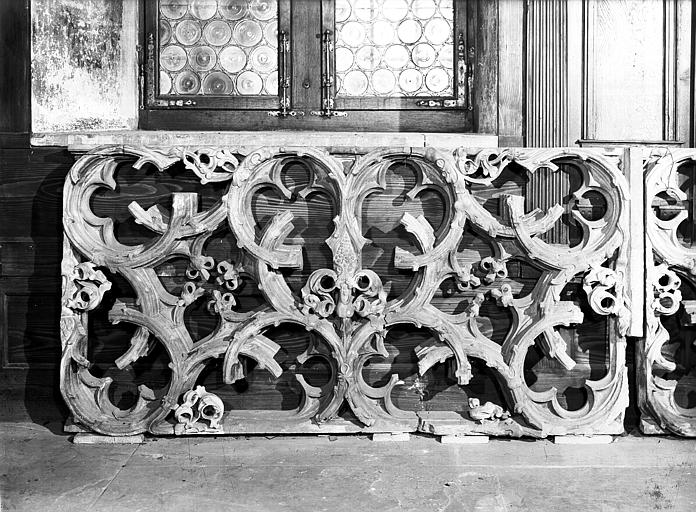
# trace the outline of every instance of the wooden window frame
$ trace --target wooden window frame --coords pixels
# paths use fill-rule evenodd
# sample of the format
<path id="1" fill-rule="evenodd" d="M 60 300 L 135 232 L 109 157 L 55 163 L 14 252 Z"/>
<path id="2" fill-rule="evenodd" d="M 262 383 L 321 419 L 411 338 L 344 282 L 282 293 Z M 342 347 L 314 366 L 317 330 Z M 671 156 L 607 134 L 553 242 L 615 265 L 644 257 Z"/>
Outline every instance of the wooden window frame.
<path id="1" fill-rule="evenodd" d="M 194 104 L 179 96 L 157 96 L 159 41 L 157 0 L 147 0 L 143 8 L 141 75 L 140 128 L 164 130 L 284 130 L 447 132 L 473 132 L 475 124 L 474 90 L 476 78 L 473 73 L 476 63 L 476 27 L 478 0 L 455 0 L 454 96 L 447 107 L 438 105 L 441 97 L 395 98 L 366 97 L 362 98 L 339 97 L 332 93 L 333 109 L 342 115 L 318 115 L 326 104 L 327 93 L 322 84 L 324 74 L 330 72 L 322 62 L 322 36 L 326 31 L 335 34 L 335 0 L 278 0 L 278 30 L 290 33 L 290 112 L 295 115 L 279 116 L 268 113 L 279 110 L 280 102 L 278 96 L 237 96 L 229 98 L 197 96 Z M 461 83 L 466 85 L 465 104 L 453 105 Z M 459 55 L 463 50 L 466 60 L 465 68 L 458 65 Z M 465 70 L 466 77 L 460 77 L 461 69 Z M 465 48 L 458 48 L 463 41 Z"/>

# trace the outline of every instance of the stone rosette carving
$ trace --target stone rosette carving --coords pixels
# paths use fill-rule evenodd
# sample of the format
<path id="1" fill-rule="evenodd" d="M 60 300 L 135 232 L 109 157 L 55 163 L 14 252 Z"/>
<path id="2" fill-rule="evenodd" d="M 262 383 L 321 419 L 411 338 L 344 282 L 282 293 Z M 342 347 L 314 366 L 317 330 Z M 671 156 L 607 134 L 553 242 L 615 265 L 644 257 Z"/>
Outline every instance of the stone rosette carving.
<path id="1" fill-rule="evenodd" d="M 319 147 L 259 147 L 242 156 L 222 148 L 159 150 L 109 145 L 80 157 L 67 178 L 64 195 L 65 265 L 89 258 L 90 265 L 81 267 L 86 285 L 100 287 L 99 266 L 121 275 L 137 293 L 138 301 L 116 300 L 108 318 L 137 326 L 129 351 L 116 361 L 123 368 L 148 352 L 151 343 L 162 343 L 170 357 L 171 379 L 167 387 L 157 393 L 142 384 L 136 405 L 126 411 L 116 408 L 109 399 L 110 378 L 93 376 L 87 356 L 89 340 L 85 329 L 67 329 L 68 320 L 85 327 L 88 307 L 71 307 L 63 337 L 61 391 L 78 422 L 102 434 L 233 432 L 232 423 L 275 422 L 278 431 L 289 432 L 293 425 L 315 428 L 341 421 L 338 412 L 346 405 L 365 430 L 402 432 L 421 428 L 417 412 L 400 410 L 392 401 L 392 391 L 404 383 L 394 373 L 381 388 L 366 383 L 362 370 L 369 360 L 388 356 L 384 338 L 394 326 L 410 325 L 430 331 L 435 343 L 417 350 L 421 375 L 440 363 L 450 365 L 460 386 L 472 380 L 472 359 L 482 360 L 493 371 L 505 393 L 508 404 L 469 404 L 474 416 L 460 419 L 495 434 L 543 436 L 569 434 L 620 433 L 627 396 L 623 318 L 631 312 L 621 290 L 625 287 L 628 185 L 616 163 L 598 151 L 571 149 L 458 151 L 451 153 L 431 148 L 382 148 L 357 157 L 350 166 Z M 281 347 L 266 335 L 270 328 L 283 324 L 302 325 L 312 336 L 308 349 L 296 359 L 301 364 L 314 356 L 324 358 L 331 368 L 331 382 L 320 387 L 310 385 L 300 374 L 293 375 L 304 397 L 297 410 L 258 420 L 242 411 L 225 411 L 218 398 L 195 385 L 206 363 L 221 357 L 224 383 L 233 383 L 247 376 L 242 357 L 251 358 L 277 379 L 286 371 L 274 358 Z M 362 265 L 363 248 L 370 242 L 360 227 L 364 198 L 384 192 L 387 169 L 404 161 L 415 168 L 418 182 L 406 196 L 414 197 L 422 190 L 435 188 L 444 200 L 446 217 L 438 231 L 423 217 L 404 214 L 399 223 L 416 241 L 417 252 L 397 247 L 393 255 L 394 268 L 418 276 L 403 295 L 389 300 L 381 275 Z M 524 380 L 525 355 L 537 341 L 544 354 L 570 370 L 575 364 L 557 328 L 583 323 L 583 313 L 577 305 L 561 298 L 562 289 L 583 275 L 593 309 L 612 318 L 607 376 L 584 384 L 589 400 L 580 410 L 568 411 L 558 401 L 556 390 L 533 391 Z M 93 214 L 89 201 L 96 188 L 115 188 L 114 169 L 125 160 L 137 168 L 150 164 L 160 172 L 179 162 L 205 183 L 228 182 L 228 193 L 210 209 L 199 211 L 197 194 L 174 192 L 170 211 L 130 204 L 134 218 L 154 234 L 152 243 L 136 247 L 121 245 L 113 234 L 113 222 Z M 608 204 L 603 218 L 591 221 L 574 211 L 574 220 L 583 232 L 581 243 L 573 247 L 551 245 L 542 239 L 564 212 L 563 205 L 526 212 L 523 197 L 503 194 L 499 201 L 501 215 L 493 215 L 472 193 L 471 185 L 488 186 L 508 165 L 525 174 L 545 167 L 555 172 L 566 162 L 578 166 L 583 181 L 576 195 L 599 190 Z M 331 198 L 335 206 L 334 231 L 325 243 L 333 255 L 331 268 L 313 269 L 298 296 L 291 290 L 283 271 L 303 268 L 302 246 L 285 243 L 294 223 L 291 210 L 279 210 L 262 230 L 255 223 L 252 200 L 259 187 L 272 187 L 288 200 L 293 194 L 282 181 L 286 162 L 305 161 L 312 175 L 301 195 L 319 191 Z M 502 345 L 481 334 L 475 320 L 486 297 L 508 310 L 514 322 Z M 217 328 L 202 340 L 193 340 L 184 323 L 184 312 L 207 292 L 209 309 L 217 316 Z M 244 262 L 216 261 L 203 253 L 206 238 L 226 225 L 244 256 Z M 165 292 L 154 267 L 173 256 L 188 257 L 187 281 L 179 297 Z M 509 261 L 514 258 L 530 261 L 542 271 L 530 295 L 517 296 L 507 281 Z M 462 313 L 446 314 L 431 304 L 440 284 L 452 278 L 459 290 L 476 290 Z M 235 294 L 245 274 L 256 280 L 266 304 L 248 313 L 237 312 Z M 466 228 L 474 229 L 492 249 L 491 257 L 459 250 Z M 606 307 L 606 297 L 614 299 L 614 307 Z"/>
<path id="2" fill-rule="evenodd" d="M 224 405 L 221 399 L 214 394 L 206 391 L 205 387 L 201 386 L 196 386 L 195 388 L 184 393 L 181 404 L 174 411 L 174 416 L 177 422 L 175 428 L 175 432 L 179 434 L 184 433 L 209 433 L 218 434 L 223 433 L 223 429 L 220 423 L 223 417 L 224 411 Z"/>

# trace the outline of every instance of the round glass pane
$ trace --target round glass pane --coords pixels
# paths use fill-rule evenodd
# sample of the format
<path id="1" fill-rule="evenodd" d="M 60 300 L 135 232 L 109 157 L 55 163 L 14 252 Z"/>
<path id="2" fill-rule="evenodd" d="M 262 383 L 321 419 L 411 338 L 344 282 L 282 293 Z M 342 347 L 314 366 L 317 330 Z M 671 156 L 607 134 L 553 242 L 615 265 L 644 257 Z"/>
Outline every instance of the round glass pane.
<path id="1" fill-rule="evenodd" d="M 218 8 L 221 15 L 225 18 L 231 20 L 239 20 L 245 17 L 247 13 L 247 0 L 218 0 Z"/>
<path id="2" fill-rule="evenodd" d="M 375 45 L 381 46 L 389 44 L 394 41 L 394 29 L 391 23 L 381 20 L 370 25 L 370 35 L 372 40 Z"/>
<path id="3" fill-rule="evenodd" d="M 257 73 L 250 71 L 246 71 L 238 75 L 236 82 L 238 93 L 242 95 L 255 95 L 260 94 L 263 86 L 262 78 Z"/>
<path id="4" fill-rule="evenodd" d="M 194 17 L 203 20 L 207 20 L 211 18 L 216 14 L 217 10 L 217 0 L 192 0 L 190 8 L 190 11 Z"/>
<path id="5" fill-rule="evenodd" d="M 445 69 L 440 67 L 437 67 L 430 70 L 427 74 L 425 79 L 426 87 L 431 91 L 438 93 L 444 91 L 450 85 L 450 81 L 448 73 Z"/>
<path id="6" fill-rule="evenodd" d="M 436 5 L 434 0 L 414 0 L 412 4 L 412 11 L 415 16 L 421 19 L 426 20 L 432 18 L 436 11 Z"/>
<path id="7" fill-rule="evenodd" d="M 194 48 L 189 51 L 189 63 L 192 69 L 199 72 L 207 71 L 211 69 L 215 66 L 217 59 L 215 51 L 210 46 L 200 46 Z"/>
<path id="8" fill-rule="evenodd" d="M 259 72 L 268 73 L 276 67 L 276 51 L 268 46 L 260 46 L 254 49 L 250 55 L 251 64 L 253 69 Z"/>
<path id="9" fill-rule="evenodd" d="M 172 19 L 178 19 L 184 16 L 188 9 L 188 0 L 160 0 L 160 12 L 166 17 Z"/>
<path id="10" fill-rule="evenodd" d="M 394 69 L 399 69 L 404 67 L 408 62 L 410 58 L 409 52 L 404 46 L 398 45 L 392 45 L 385 51 L 384 58 L 385 63 L 390 67 Z"/>
<path id="11" fill-rule="evenodd" d="M 443 44 L 451 37 L 451 31 L 449 23 L 445 20 L 441 18 L 435 18 L 428 22 L 425 27 L 425 34 L 428 41 L 434 44 Z"/>
<path id="12" fill-rule="evenodd" d="M 406 69 L 400 74 L 399 79 L 399 85 L 403 91 L 410 93 L 417 91 L 421 86 L 423 81 L 421 72 L 415 69 Z"/>
<path id="13" fill-rule="evenodd" d="M 372 86 L 376 93 L 381 94 L 388 94 L 395 90 L 396 82 L 396 78 L 391 70 L 384 69 L 379 69 L 372 74 Z"/>
<path id="14" fill-rule="evenodd" d="M 412 44 L 418 41 L 422 34 L 422 28 L 419 22 L 415 20 L 409 19 L 401 22 L 398 28 L 398 34 L 399 38 L 403 43 L 408 44 Z"/>
<path id="15" fill-rule="evenodd" d="M 265 25 L 264 31 L 264 36 L 266 43 L 275 48 L 277 48 L 278 44 L 278 26 L 277 22 L 270 22 Z"/>
<path id="16" fill-rule="evenodd" d="M 356 0 L 354 3 L 353 11 L 357 18 L 363 21 L 370 22 L 379 17 L 379 8 L 377 3 L 373 0 Z"/>
<path id="17" fill-rule="evenodd" d="M 343 22 L 349 18 L 351 14 L 351 6 L 348 0 L 336 0 L 335 11 L 335 22 L 339 23 Z"/>
<path id="18" fill-rule="evenodd" d="M 371 46 L 363 46 L 357 51 L 355 56 L 356 62 L 360 68 L 367 70 L 371 70 L 376 68 L 379 64 L 381 60 L 381 56 L 379 51 L 375 47 Z"/>
<path id="19" fill-rule="evenodd" d="M 203 93 L 211 95 L 227 95 L 233 92 L 233 83 L 229 76 L 221 72 L 213 72 L 206 76 L 203 82 Z"/>
<path id="20" fill-rule="evenodd" d="M 278 80 L 278 72 L 273 72 L 267 76 L 265 83 L 265 89 L 267 94 L 272 95 L 279 95 Z"/>
<path id="21" fill-rule="evenodd" d="M 435 49 L 430 45 L 426 43 L 419 43 L 413 48 L 412 53 L 412 59 L 415 64 L 420 67 L 429 67 L 435 62 L 437 55 Z"/>
<path id="22" fill-rule="evenodd" d="M 245 20 L 238 23 L 235 27 L 233 32 L 235 41 L 239 44 L 243 46 L 249 47 L 257 45 L 261 40 L 263 36 L 262 30 L 260 26 L 257 22 L 250 20 Z"/>
<path id="23" fill-rule="evenodd" d="M 438 60 L 444 67 L 452 68 L 454 63 L 453 56 L 453 45 L 444 45 L 440 50 L 438 56 Z"/>
<path id="24" fill-rule="evenodd" d="M 159 35 L 160 45 L 164 45 L 170 41 L 172 33 L 171 27 L 168 22 L 164 20 L 160 20 L 159 25 Z"/>
<path id="25" fill-rule="evenodd" d="M 230 73 L 236 73 L 243 69 L 246 65 L 247 60 L 246 55 L 243 50 L 235 46 L 231 46 L 222 50 L 219 55 L 219 62 L 221 67 L 226 71 Z"/>
<path id="26" fill-rule="evenodd" d="M 187 61 L 187 56 L 185 51 L 181 46 L 171 45 L 166 47 L 161 53 L 160 58 L 160 63 L 167 71 L 179 71 L 184 67 Z"/>
<path id="27" fill-rule="evenodd" d="M 390 21 L 397 22 L 405 18 L 408 13 L 409 8 L 408 3 L 404 0 L 390 0 L 385 2 L 382 8 L 383 15 Z"/>
<path id="28" fill-rule="evenodd" d="M 250 3 L 250 10 L 253 16 L 260 20 L 266 21 L 276 17 L 277 7 L 277 2 L 274 0 L 252 0 Z"/>
<path id="29" fill-rule="evenodd" d="M 202 30 L 200 22 L 192 20 L 184 20 L 177 25 L 175 29 L 176 37 L 179 43 L 189 46 L 194 44 L 201 38 Z"/>
<path id="30" fill-rule="evenodd" d="M 179 94 L 186 95 L 196 94 L 200 89 L 200 79 L 197 74 L 187 70 L 176 75 L 174 82 L 176 92 Z"/>
<path id="31" fill-rule="evenodd" d="M 163 95 L 170 94 L 172 86 L 172 81 L 168 73 L 164 72 L 165 71 L 160 71 L 159 80 L 159 93 Z"/>
<path id="32" fill-rule="evenodd" d="M 452 0 L 440 0 L 440 12 L 443 17 L 448 20 L 452 21 L 454 17 L 454 13 L 453 2 Z"/>
<path id="33" fill-rule="evenodd" d="M 345 72 L 349 70 L 353 65 L 354 58 L 351 50 L 345 47 L 338 47 L 336 50 L 336 70 L 339 72 Z"/>
<path id="34" fill-rule="evenodd" d="M 365 38 L 365 30 L 362 24 L 355 22 L 349 22 L 344 25 L 340 32 L 340 36 L 345 43 L 350 46 L 358 46 L 362 44 Z"/>
<path id="35" fill-rule="evenodd" d="M 220 20 L 214 20 L 206 25 L 203 32 L 204 39 L 211 45 L 216 46 L 222 46 L 228 43 L 232 35 L 232 31 L 229 24 L 227 22 Z"/>
<path id="36" fill-rule="evenodd" d="M 346 74 L 343 81 L 343 88 L 348 96 L 358 96 L 363 94 L 367 90 L 368 82 L 367 76 L 361 71 L 354 70 Z"/>

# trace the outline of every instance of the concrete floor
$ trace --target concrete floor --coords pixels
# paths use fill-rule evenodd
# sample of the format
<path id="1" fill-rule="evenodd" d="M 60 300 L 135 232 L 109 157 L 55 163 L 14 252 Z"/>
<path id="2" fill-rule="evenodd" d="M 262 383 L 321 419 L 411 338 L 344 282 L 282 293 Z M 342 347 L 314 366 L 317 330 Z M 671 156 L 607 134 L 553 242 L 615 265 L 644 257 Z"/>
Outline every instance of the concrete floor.
<path id="1" fill-rule="evenodd" d="M 492 440 L 488 445 L 442 445 L 433 437 L 414 436 L 407 442 L 374 442 L 365 436 L 311 437 L 244 437 L 147 439 L 142 445 L 72 445 L 68 436 L 57 434 L 57 425 L 42 426 L 29 423 L 0 423 L 0 474 L 1 510 L 164 511 L 387 511 L 411 510 L 426 511 L 639 511 L 643 510 L 696 511 L 696 441 L 671 438 L 619 437 L 610 445 L 556 445 L 549 441 Z"/>

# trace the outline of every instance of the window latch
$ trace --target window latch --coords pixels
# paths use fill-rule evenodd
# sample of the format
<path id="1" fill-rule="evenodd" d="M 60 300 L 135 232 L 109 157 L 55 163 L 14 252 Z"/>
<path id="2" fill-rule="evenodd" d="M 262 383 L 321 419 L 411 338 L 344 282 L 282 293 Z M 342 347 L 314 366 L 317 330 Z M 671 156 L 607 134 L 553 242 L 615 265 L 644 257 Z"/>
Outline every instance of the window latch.
<path id="1" fill-rule="evenodd" d="M 279 62 L 278 64 L 279 74 L 278 86 L 279 90 L 279 109 L 267 112 L 268 116 L 281 118 L 290 117 L 304 116 L 305 112 L 291 110 L 290 88 L 291 82 L 289 68 L 290 39 L 287 31 L 281 30 L 279 33 L 278 58 Z"/>

